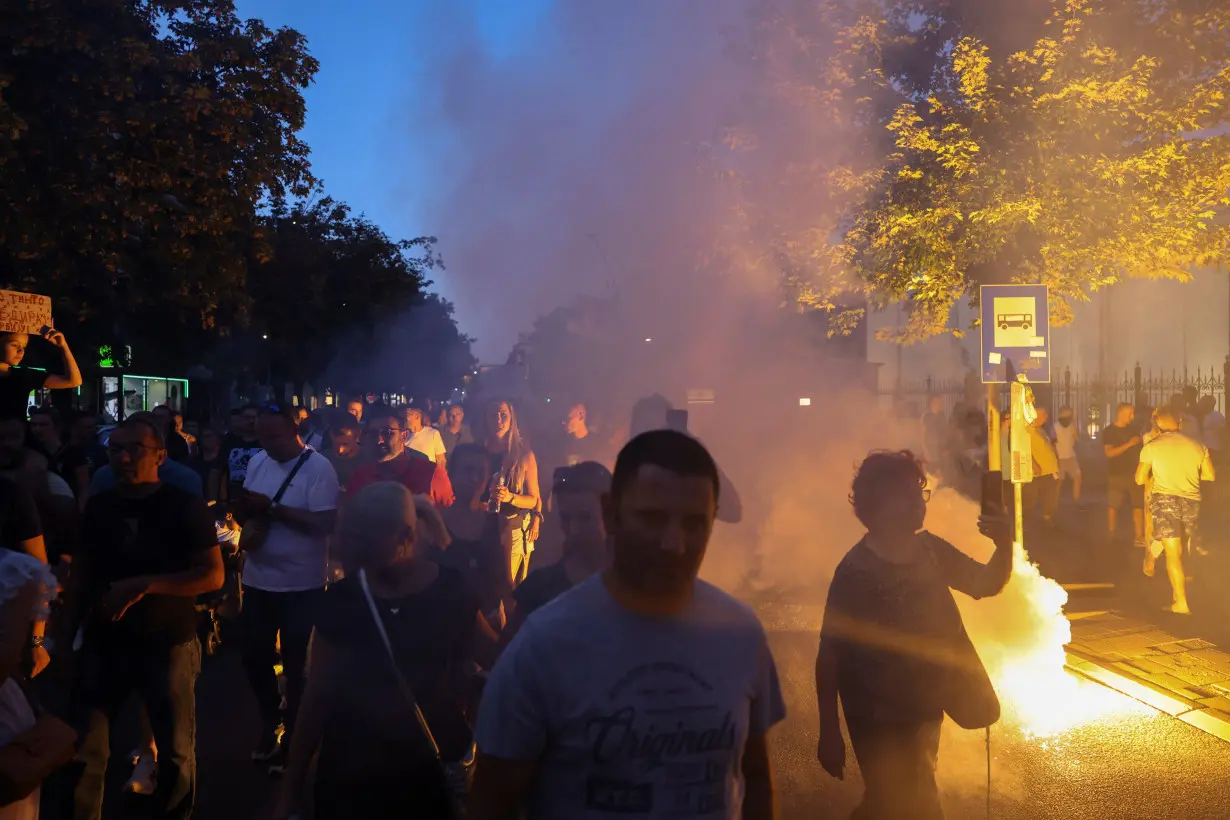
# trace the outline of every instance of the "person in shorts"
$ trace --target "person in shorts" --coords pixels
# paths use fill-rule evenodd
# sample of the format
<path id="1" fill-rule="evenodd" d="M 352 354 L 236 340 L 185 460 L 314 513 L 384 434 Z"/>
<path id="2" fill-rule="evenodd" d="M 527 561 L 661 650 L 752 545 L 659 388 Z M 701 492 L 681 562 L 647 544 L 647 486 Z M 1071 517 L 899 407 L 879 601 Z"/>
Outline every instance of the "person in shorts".
<path id="1" fill-rule="evenodd" d="M 1190 613 L 1185 589 L 1186 577 L 1182 559 L 1185 542 L 1198 549 L 1198 524 L 1201 496 L 1201 481 L 1214 481 L 1214 472 L 1207 448 L 1200 442 L 1180 432 L 1180 420 L 1170 407 L 1160 407 L 1156 414 L 1156 422 L 1161 434 L 1143 447 L 1136 475 L 1136 483 L 1142 487 L 1151 478 L 1153 483 L 1150 510 L 1153 519 L 1154 535 L 1166 557 L 1167 572 L 1172 586 L 1173 598 L 1169 611 L 1179 614 Z M 1152 548 L 1146 551 L 1143 567 L 1144 575 L 1153 576 L 1157 554 Z"/>
<path id="2" fill-rule="evenodd" d="M 1059 410 L 1053 438 L 1059 465 L 1058 481 L 1061 489 L 1065 482 L 1071 481 L 1073 502 L 1079 505 L 1081 499 L 1082 473 L 1077 451 L 1080 435 L 1074 412 L 1071 407 L 1064 407 Z"/>
<path id="3" fill-rule="evenodd" d="M 1107 460 L 1108 533 L 1111 540 L 1115 537 L 1119 512 L 1125 502 L 1130 503 L 1134 530 L 1134 542 L 1137 547 L 1145 547 L 1144 518 L 1144 487 L 1136 482 L 1135 475 L 1140 459 L 1142 441 L 1135 425 L 1135 407 L 1130 403 L 1119 403 L 1114 422 L 1102 431 L 1103 447 Z"/>

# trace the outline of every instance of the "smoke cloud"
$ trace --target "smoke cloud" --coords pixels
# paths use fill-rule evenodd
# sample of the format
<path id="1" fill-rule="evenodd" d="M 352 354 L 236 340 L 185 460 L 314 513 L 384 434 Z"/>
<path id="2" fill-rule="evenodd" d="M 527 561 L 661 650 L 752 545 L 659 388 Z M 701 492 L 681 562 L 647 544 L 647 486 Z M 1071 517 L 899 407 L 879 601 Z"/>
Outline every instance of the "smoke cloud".
<path id="1" fill-rule="evenodd" d="M 827 358 L 807 322 L 787 320 L 774 267 L 755 253 L 713 261 L 705 253 L 719 243 L 737 246 L 744 205 L 806 211 L 807 201 L 742 202 L 710 160 L 724 126 L 755 109 L 768 115 L 774 106 L 747 107 L 747 97 L 759 92 L 755 72 L 730 52 L 730 29 L 748 25 L 750 0 L 624 0 L 618 3 L 559 3 L 542 19 L 531 50 L 504 61 L 485 50 L 468 3 L 441 4 L 420 42 L 434 85 L 417 127 L 447 183 L 422 195 L 417 210 L 433 217 L 460 316 L 485 361 L 504 361 L 511 345 L 540 316 L 582 294 L 615 297 L 625 343 L 584 363 L 568 388 L 582 394 L 581 381 L 618 385 L 619 401 L 590 411 L 606 421 L 600 434 L 616 439 L 635 400 L 655 392 L 691 411 L 691 429 L 711 450 L 739 492 L 746 515 L 740 525 L 718 525 L 701 575 L 727 589 L 740 590 L 749 582 L 822 604 L 834 567 L 863 534 L 846 501 L 855 467 L 870 450 L 918 446 L 918 425 L 894 422 L 875 396 L 860 386 L 868 382 L 865 362 Z M 1020 675 L 1013 662 L 1037 669 L 1047 686 L 1063 675 L 1064 591 L 1039 575 L 1022 554 L 1006 593 L 988 602 L 960 601 L 974 642 L 996 678 Z M 983 561 L 992 547 L 976 532 L 977 505 L 948 488 L 934 496 L 927 527 Z M 964 742 L 953 755 L 959 771 L 978 771 L 979 749 Z M 712 393 L 713 403 L 687 405 L 689 391 Z M 442 44 L 430 38 L 445 27 L 461 34 Z M 550 417 L 549 407 L 522 408 L 522 416 Z M 781 133 L 789 125 L 761 120 L 756 126 Z M 800 132 L 799 143 L 820 135 Z"/>
<path id="2" fill-rule="evenodd" d="M 503 361 L 511 345 L 536 317 L 580 294 L 609 295 L 615 291 L 645 307 L 647 327 L 671 314 L 649 306 L 678 303 L 691 284 L 697 254 L 724 216 L 719 183 L 701 168 L 705 147 L 738 104 L 744 75 L 727 52 L 727 28 L 746 20 L 745 0 L 626 0 L 618 3 L 557 3 L 545 14 L 525 48 L 509 59 L 491 56 L 479 34 L 471 2 L 435 4 L 437 17 L 422 27 L 428 81 L 427 104 L 414 124 L 416 143 L 428 145 L 439 186 L 421 193 L 416 209 L 436 225 L 460 317 L 485 361 Z"/>

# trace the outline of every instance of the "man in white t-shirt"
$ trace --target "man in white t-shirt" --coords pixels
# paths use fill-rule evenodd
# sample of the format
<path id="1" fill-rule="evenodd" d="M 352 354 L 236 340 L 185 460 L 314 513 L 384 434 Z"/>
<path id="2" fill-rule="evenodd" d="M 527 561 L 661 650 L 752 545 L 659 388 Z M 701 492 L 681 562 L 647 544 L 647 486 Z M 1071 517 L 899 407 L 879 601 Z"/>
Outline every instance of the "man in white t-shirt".
<path id="1" fill-rule="evenodd" d="M 1073 502 L 1080 504 L 1082 481 L 1082 475 L 1077 452 L 1077 444 L 1080 437 L 1073 410 L 1069 407 L 1062 407 L 1059 412 L 1054 430 L 1054 442 L 1059 465 L 1059 476 L 1060 492 L 1065 481 L 1070 479 L 1072 483 Z"/>
<path id="2" fill-rule="evenodd" d="M 446 460 L 447 450 L 439 431 L 427 425 L 423 411 L 417 408 L 407 408 L 405 412 L 405 428 L 409 435 L 407 443 L 408 449 L 417 451 L 442 468 L 446 468 Z"/>
<path id="3" fill-rule="evenodd" d="M 308 642 L 314 627 L 316 611 L 327 581 L 328 539 L 334 527 L 339 497 L 339 483 L 331 461 L 302 443 L 293 408 L 268 404 L 260 409 L 256 427 L 262 450 L 249 461 L 242 493 L 232 501 L 233 516 L 244 526 L 240 543 L 245 552 L 243 618 L 244 665 L 261 714 L 262 734 L 252 759 L 269 763 L 271 773 L 280 775 L 305 686 Z M 278 662 L 277 645 L 279 633 L 288 707 L 283 715 L 274 665 Z"/>

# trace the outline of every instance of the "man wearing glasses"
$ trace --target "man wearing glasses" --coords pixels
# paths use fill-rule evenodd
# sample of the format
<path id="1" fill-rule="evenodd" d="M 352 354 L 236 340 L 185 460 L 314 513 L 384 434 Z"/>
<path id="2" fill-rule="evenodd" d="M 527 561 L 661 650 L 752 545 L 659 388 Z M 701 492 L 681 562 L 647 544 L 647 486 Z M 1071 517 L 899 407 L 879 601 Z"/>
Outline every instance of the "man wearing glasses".
<path id="1" fill-rule="evenodd" d="M 84 511 L 81 544 L 72 564 L 66 621 L 70 629 L 83 619 L 82 645 L 77 660 L 78 680 L 73 702 L 80 738 L 76 760 L 73 816 L 78 820 L 100 818 L 110 749 L 110 727 L 131 696 L 138 695 L 146 709 L 159 754 L 159 773 L 151 817 L 190 818 L 195 796 L 195 684 L 201 661 L 194 607 L 196 596 L 218 590 L 224 581 L 224 569 L 213 518 L 202 497 L 161 481 L 158 470 L 168 457 L 160 429 L 151 419 L 133 416 L 111 433 L 107 454 L 117 487 L 91 496 Z"/>
<path id="2" fill-rule="evenodd" d="M 194 496 L 203 496 L 204 489 L 199 475 L 189 467 L 167 458 L 157 468 L 159 481 L 178 488 Z M 89 486 L 89 495 L 93 496 L 104 491 L 117 489 L 117 477 L 111 460 L 94 473 Z M 157 423 L 152 413 L 145 411 L 130 414 L 127 420 L 156 426 Z"/>
<path id="3" fill-rule="evenodd" d="M 450 479 L 443 463 L 433 463 L 425 458 L 414 456 L 407 448 L 409 431 L 403 426 L 399 412 L 382 410 L 371 416 L 364 435 L 374 440 L 375 462 L 363 465 L 356 470 L 347 486 L 347 493 L 350 497 L 369 484 L 388 481 L 400 483 L 414 495 L 428 495 L 436 506 L 442 508 L 451 506 L 455 499 Z"/>

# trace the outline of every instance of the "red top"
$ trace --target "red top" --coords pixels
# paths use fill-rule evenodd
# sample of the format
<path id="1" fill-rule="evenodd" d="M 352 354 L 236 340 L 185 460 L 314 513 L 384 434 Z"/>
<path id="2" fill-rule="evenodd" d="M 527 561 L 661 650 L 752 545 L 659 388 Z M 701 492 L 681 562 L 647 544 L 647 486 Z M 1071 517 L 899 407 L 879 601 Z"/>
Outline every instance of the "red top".
<path id="1" fill-rule="evenodd" d="M 352 496 L 364 487 L 378 482 L 392 481 L 402 484 L 414 495 L 428 495 L 438 508 L 450 507 L 456 501 L 447 471 L 432 462 L 420 457 L 404 454 L 390 461 L 369 463 L 357 468 L 347 484 L 347 497 Z"/>

